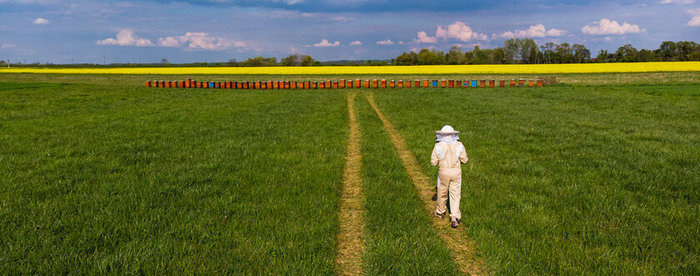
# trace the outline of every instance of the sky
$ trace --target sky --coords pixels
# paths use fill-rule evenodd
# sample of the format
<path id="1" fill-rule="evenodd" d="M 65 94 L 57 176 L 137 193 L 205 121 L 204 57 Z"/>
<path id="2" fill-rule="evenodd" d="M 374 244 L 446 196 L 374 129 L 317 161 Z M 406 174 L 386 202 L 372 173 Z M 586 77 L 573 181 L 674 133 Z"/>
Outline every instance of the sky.
<path id="1" fill-rule="evenodd" d="M 456 45 L 466 50 L 478 45 L 482 48 L 502 47 L 504 41 L 510 38 L 531 38 L 541 45 L 547 42 L 581 44 L 589 48 L 594 56 L 602 49 L 613 51 L 628 42 L 639 49 L 656 49 L 664 41 L 700 41 L 700 0 L 605 1 L 601 0 L 478 1 L 460 0 L 167 0 L 116 1 L 95 0 L 0 0 L 0 59 L 11 62 L 68 64 L 77 63 L 157 63 L 164 59 L 172 63 L 241 61 L 257 56 L 284 58 L 292 54 L 309 55 L 320 61 L 343 60 L 391 59 L 402 53 L 427 48 L 445 51 Z"/>

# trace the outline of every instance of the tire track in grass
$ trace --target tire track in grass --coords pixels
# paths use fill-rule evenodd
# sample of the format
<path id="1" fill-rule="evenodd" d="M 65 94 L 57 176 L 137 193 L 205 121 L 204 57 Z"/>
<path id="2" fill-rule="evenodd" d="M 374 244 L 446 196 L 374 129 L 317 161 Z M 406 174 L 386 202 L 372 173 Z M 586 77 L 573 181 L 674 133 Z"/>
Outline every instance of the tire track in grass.
<path id="1" fill-rule="evenodd" d="M 393 143 L 397 150 L 405 168 L 414 184 L 416 189 L 428 212 L 433 212 L 436 204 L 431 201 L 434 191 L 434 187 L 427 176 L 422 171 L 415 156 L 408 148 L 404 139 L 391 123 L 384 115 L 379 108 L 374 100 L 373 93 L 369 93 L 366 98 L 375 111 L 387 130 Z M 446 245 L 453 253 L 453 259 L 463 273 L 471 275 L 479 275 L 484 273 L 483 266 L 483 260 L 476 255 L 475 245 L 473 241 L 464 235 L 462 231 L 455 229 L 451 229 L 447 220 L 444 219 L 432 218 L 433 225 Z"/>
<path id="2" fill-rule="evenodd" d="M 364 252 L 364 230 L 365 226 L 363 214 L 364 212 L 362 196 L 361 157 L 361 140 L 359 126 L 354 109 L 354 100 L 357 93 L 347 93 L 347 100 L 350 130 L 347 148 L 346 164 L 344 169 L 342 194 L 341 198 L 339 214 L 338 253 L 336 258 L 336 262 L 339 274 L 344 275 L 355 275 L 362 274 L 362 256 Z"/>

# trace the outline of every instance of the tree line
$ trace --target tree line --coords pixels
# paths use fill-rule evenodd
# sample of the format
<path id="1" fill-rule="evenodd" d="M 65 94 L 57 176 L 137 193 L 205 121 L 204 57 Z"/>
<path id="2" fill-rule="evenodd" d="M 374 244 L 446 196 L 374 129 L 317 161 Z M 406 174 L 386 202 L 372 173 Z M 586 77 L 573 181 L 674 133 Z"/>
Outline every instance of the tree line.
<path id="1" fill-rule="evenodd" d="M 601 50 L 596 57 L 592 58 L 590 50 L 582 44 L 570 44 L 566 42 L 559 44 L 548 42 L 543 45 L 538 45 L 533 39 L 525 38 L 513 38 L 505 41 L 504 46 L 491 49 L 482 49 L 477 45 L 471 50 L 463 51 L 459 46 L 452 46 L 448 52 L 426 49 L 422 49 L 417 54 L 413 51 L 403 53 L 392 60 L 392 64 L 397 65 L 452 65 L 475 64 L 530 64 L 608 62 L 640 62 L 663 61 L 700 61 L 700 44 L 690 41 L 681 41 L 677 42 L 667 41 L 662 42 L 659 48 L 654 50 L 643 49 L 639 50 L 629 44 L 619 47 L 614 53 L 606 50 Z"/>

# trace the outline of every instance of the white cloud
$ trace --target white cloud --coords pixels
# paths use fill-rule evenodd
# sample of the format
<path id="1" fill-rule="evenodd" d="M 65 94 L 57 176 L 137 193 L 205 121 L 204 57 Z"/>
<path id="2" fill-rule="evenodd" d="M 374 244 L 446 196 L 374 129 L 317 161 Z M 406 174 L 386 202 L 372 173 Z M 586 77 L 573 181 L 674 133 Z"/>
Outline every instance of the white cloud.
<path id="1" fill-rule="evenodd" d="M 319 43 L 313 44 L 314 47 L 335 47 L 340 45 L 340 42 L 338 41 L 336 41 L 332 43 L 329 42 L 328 39 L 321 39 L 323 40 Z"/>
<path id="2" fill-rule="evenodd" d="M 42 18 L 36 18 L 33 23 L 39 25 L 46 25 L 50 23 L 50 21 L 46 19 Z"/>
<path id="3" fill-rule="evenodd" d="M 432 37 L 428 36 L 426 32 L 422 31 L 419 31 L 417 34 L 417 39 L 414 39 L 414 42 L 421 43 L 437 43 L 438 41 L 437 37 Z"/>
<path id="4" fill-rule="evenodd" d="M 226 39 L 218 37 L 211 37 L 208 33 L 194 32 L 188 32 L 182 36 L 159 38 L 158 45 L 164 47 L 184 47 L 191 50 L 210 50 L 212 51 L 228 49 L 234 47 L 239 48 L 243 48 L 247 46 L 245 43 L 241 42 L 230 41 Z"/>
<path id="5" fill-rule="evenodd" d="M 474 40 L 486 40 L 489 38 L 484 34 L 480 34 L 475 32 L 468 26 L 466 26 L 463 22 L 457 21 L 456 22 L 447 26 L 447 29 L 443 29 L 442 26 L 438 26 L 436 33 L 436 37 L 446 39 L 451 38 L 466 42 Z"/>
<path id="6" fill-rule="evenodd" d="M 456 39 L 463 42 L 466 42 L 474 40 L 489 40 L 487 35 L 474 32 L 470 27 L 459 21 L 456 22 L 445 27 L 443 26 L 438 26 L 435 33 L 435 37 L 429 36 L 426 32 L 422 31 L 417 33 L 418 37 L 412 41 L 415 43 L 437 43 L 439 37 L 445 40 L 452 39 Z"/>
<path id="7" fill-rule="evenodd" d="M 399 41 L 399 44 L 402 45 L 405 43 L 403 41 Z"/>
<path id="8" fill-rule="evenodd" d="M 117 33 L 116 38 L 109 38 L 95 42 L 99 45 L 108 45 L 131 46 L 135 46 L 142 47 L 155 46 L 149 39 L 141 38 L 134 34 L 133 30 L 129 29 L 122 29 Z"/>
<path id="9" fill-rule="evenodd" d="M 358 41 L 352 41 L 350 44 L 350 46 L 356 46 L 363 45 L 362 42 Z"/>
<path id="10" fill-rule="evenodd" d="M 685 5 L 692 4 L 696 1 L 692 0 L 663 0 L 659 3 L 664 4 L 670 4 Z"/>
<path id="11" fill-rule="evenodd" d="M 700 8 L 696 9 L 692 9 L 685 11 L 692 16 L 690 20 L 687 24 L 687 26 L 698 27 L 700 27 Z"/>
<path id="12" fill-rule="evenodd" d="M 7 49 L 16 47 L 16 44 L 8 43 L 2 43 L 4 44 L 0 44 L 0 49 Z"/>
<path id="13" fill-rule="evenodd" d="M 639 25 L 632 25 L 626 22 L 624 22 L 621 26 L 617 21 L 604 18 L 599 21 L 591 25 L 585 25 L 581 30 L 583 34 L 592 35 L 621 35 L 633 33 L 640 33 L 646 31 L 645 29 L 639 27 Z"/>
<path id="14" fill-rule="evenodd" d="M 523 30 L 507 31 L 502 34 L 498 35 L 494 35 L 494 37 L 507 38 L 532 38 L 553 37 L 557 37 L 565 35 L 568 31 L 552 28 L 547 30 L 543 24 L 531 25 L 528 30 Z"/>
<path id="15" fill-rule="evenodd" d="M 392 45 L 395 43 L 392 40 L 388 39 L 387 40 L 377 41 L 376 44 L 381 45 Z"/>

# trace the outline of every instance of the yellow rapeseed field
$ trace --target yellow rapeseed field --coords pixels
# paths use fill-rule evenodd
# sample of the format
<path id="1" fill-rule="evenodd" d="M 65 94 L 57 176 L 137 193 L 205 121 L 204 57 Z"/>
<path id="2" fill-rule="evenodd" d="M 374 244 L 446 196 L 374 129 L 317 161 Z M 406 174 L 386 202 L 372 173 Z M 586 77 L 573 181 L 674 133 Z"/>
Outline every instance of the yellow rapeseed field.
<path id="1" fill-rule="evenodd" d="M 339 75 L 356 74 L 385 74 L 408 75 L 443 74 L 543 74 L 574 73 L 665 72 L 690 71 L 700 71 L 700 62 L 647 62 L 643 63 L 601 63 L 579 64 L 553 64 L 481 65 L 446 65 L 424 66 L 329 66 L 307 67 L 159 67 L 137 68 L 0 68 L 0 73 L 47 73 L 70 74 L 167 74 L 171 75 L 226 74 L 295 75 L 318 75 L 335 74 Z"/>

